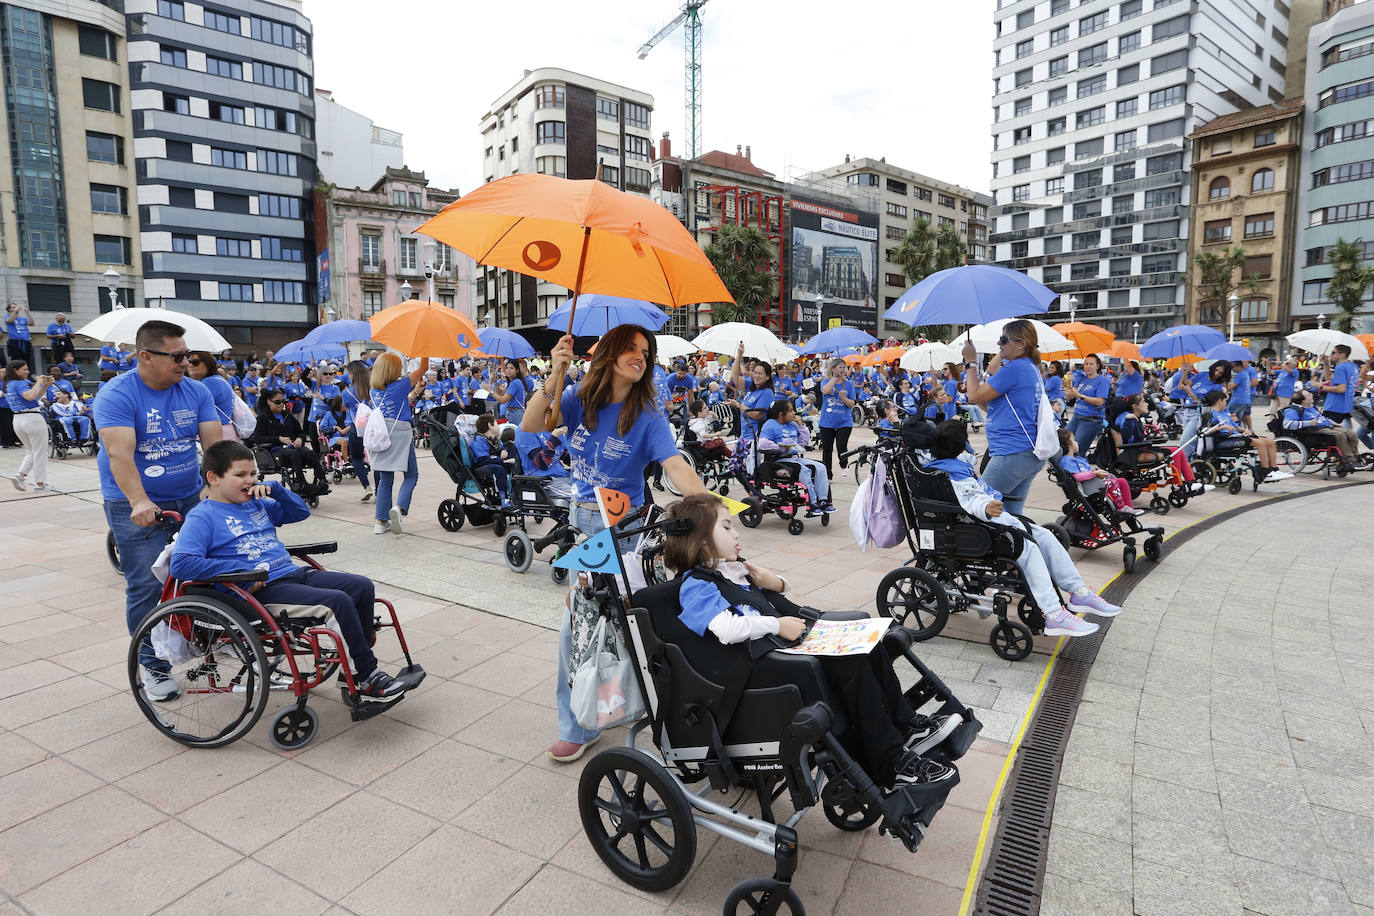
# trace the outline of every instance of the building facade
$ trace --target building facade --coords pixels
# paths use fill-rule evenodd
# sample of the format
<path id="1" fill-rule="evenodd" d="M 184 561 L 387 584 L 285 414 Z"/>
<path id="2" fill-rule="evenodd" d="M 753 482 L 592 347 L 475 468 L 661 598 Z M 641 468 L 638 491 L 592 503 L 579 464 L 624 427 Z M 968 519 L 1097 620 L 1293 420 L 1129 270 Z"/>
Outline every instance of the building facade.
<path id="1" fill-rule="evenodd" d="M 540 173 L 575 179 L 593 179 L 600 173 L 601 180 L 623 191 L 649 196 L 651 183 L 653 97 L 646 93 L 560 68 L 542 68 L 524 73 L 519 81 L 495 100 L 480 121 L 486 182 L 518 173 Z M 478 320 L 528 333 L 544 328 L 549 314 L 569 295 L 567 289 L 498 268 L 479 267 Z"/>
<path id="2" fill-rule="evenodd" d="M 346 188 L 369 188 L 388 168 L 399 169 L 404 167 L 403 135 L 399 132 L 378 126 L 369 118 L 335 101 L 331 91 L 318 89 L 315 93 L 315 133 L 317 148 L 317 163 L 320 183 Z"/>
<path id="3" fill-rule="evenodd" d="M 1329 18 L 1311 27 L 1307 53 L 1307 122 L 1302 143 L 1301 188 L 1298 201 L 1300 227 L 1298 248 L 1299 270 L 1295 273 L 1292 309 L 1295 327 L 1316 327 L 1319 316 L 1325 316 L 1328 325 L 1336 310 L 1326 290 L 1332 273 L 1328 255 L 1331 246 L 1342 240 L 1363 244 L 1366 265 L 1374 264 L 1374 4 L 1360 3 L 1339 8 Z M 1374 331 L 1374 307 L 1366 305 L 1355 321 L 1355 332 Z M 1374 300 L 1374 288 L 1366 294 Z"/>
<path id="4" fill-rule="evenodd" d="M 1189 137 L 1192 144 L 1192 170 L 1189 249 L 1191 254 L 1187 290 L 1187 323 L 1208 325 L 1228 332 L 1234 323 L 1235 337 L 1249 340 L 1253 351 L 1277 347 L 1288 330 L 1297 222 L 1297 201 L 1304 101 L 1290 98 L 1276 103 L 1223 116 L 1197 128 Z M 1233 308 L 1201 289 L 1202 279 L 1196 256 L 1207 251 L 1223 256 L 1239 245 L 1246 253 L 1246 264 L 1232 276 L 1240 285 Z"/>
<path id="5" fill-rule="evenodd" d="M 300 0 L 242 0 L 221 6 L 171 0 L 126 0 L 136 167 L 146 301 L 191 313 L 215 325 L 235 347 L 263 349 L 297 337 L 316 323 L 315 252 L 310 198 L 316 181 L 315 111 L 310 21 L 302 14 Z"/>
<path id="6" fill-rule="evenodd" d="M 993 124 L 994 260 L 1035 277 L 1062 294 L 1057 307 L 1067 312 L 1075 297 L 1078 316 L 1126 337 L 1139 322 L 1141 337 L 1180 322 L 1184 307 L 1190 156 L 1185 137 L 1199 126 L 1225 114 L 1283 99 L 1286 82 L 1286 51 L 1289 7 L 1279 2 L 1258 8 L 1243 0 L 1083 0 L 1002 0 L 995 14 Z"/>
<path id="7" fill-rule="evenodd" d="M 324 319 L 366 319 L 387 307 L 409 299 L 422 298 L 426 293 L 425 265 L 434 266 L 434 301 L 474 316 L 472 259 L 426 236 L 416 234 L 414 230 L 459 196 L 459 191 L 430 188 L 424 173 L 401 168 L 388 168 L 368 190 L 330 187 L 317 194 L 317 223 L 328 228 L 318 247 L 330 251 L 329 294 Z"/>
<path id="8" fill-rule="evenodd" d="M 35 0 L 0 5 L 0 38 L 5 96 L 0 125 L 6 141 L 0 151 L 0 263 L 5 301 L 27 306 L 34 320 L 35 350 L 45 342 L 41 331 L 61 312 L 78 328 L 111 308 L 105 271 L 117 271 L 116 294 L 124 305 L 142 300 L 141 265 L 133 161 L 134 140 L 123 16 L 108 6 L 86 2 Z"/>

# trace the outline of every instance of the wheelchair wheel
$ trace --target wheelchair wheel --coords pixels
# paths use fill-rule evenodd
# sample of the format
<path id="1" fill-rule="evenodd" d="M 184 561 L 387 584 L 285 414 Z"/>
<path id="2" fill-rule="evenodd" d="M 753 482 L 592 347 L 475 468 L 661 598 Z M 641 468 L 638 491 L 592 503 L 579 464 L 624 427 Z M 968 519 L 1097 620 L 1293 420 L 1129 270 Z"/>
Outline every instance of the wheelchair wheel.
<path id="1" fill-rule="evenodd" d="M 569 570 L 561 567 L 550 567 L 550 577 L 553 583 L 557 585 L 562 585 L 567 582 L 569 575 Z"/>
<path id="2" fill-rule="evenodd" d="M 1243 485 L 1243 482 L 1239 475 L 1231 478 L 1227 486 L 1228 493 L 1232 495 L 1236 495 L 1240 493 Z"/>
<path id="3" fill-rule="evenodd" d="M 263 713 L 269 696 L 267 657 L 258 636 L 237 610 L 212 597 L 185 596 L 160 604 L 143 619 L 130 642 L 128 673 L 136 703 L 151 723 L 167 737 L 191 747 L 216 747 L 231 743 L 251 730 Z M 165 653 L 173 654 L 167 675 L 176 684 L 177 694 L 162 701 L 154 700 L 144 687 L 139 648 L 151 640 L 155 630 Z"/>
<path id="4" fill-rule="evenodd" d="M 1061 523 L 1050 523 L 1043 526 L 1052 533 L 1055 537 L 1066 550 L 1072 546 L 1068 533 Z"/>
<path id="5" fill-rule="evenodd" d="M 1171 507 L 1172 493 L 1168 499 L 1157 494 L 1151 497 L 1149 505 L 1150 510 L 1159 515 L 1167 515 Z"/>
<path id="6" fill-rule="evenodd" d="M 107 533 L 106 544 L 107 556 L 111 565 L 116 572 L 122 575 L 123 573 L 119 549 L 112 531 Z"/>
<path id="7" fill-rule="evenodd" d="M 342 471 L 336 469 L 332 473 L 332 479 L 334 483 L 341 483 L 343 479 L 343 475 Z"/>
<path id="8" fill-rule="evenodd" d="M 1123 550 L 1122 561 L 1124 573 L 1132 574 L 1135 570 L 1137 559 L 1137 552 L 1135 546 L 1126 546 Z"/>
<path id="9" fill-rule="evenodd" d="M 1157 535 L 1147 539 L 1144 544 L 1144 553 L 1147 559 L 1157 563 L 1161 558 L 1162 554 L 1162 539 Z"/>
<path id="10" fill-rule="evenodd" d="M 741 511 L 738 516 L 741 523 L 748 528 L 756 528 L 761 522 L 763 513 L 761 508 L 751 504 L 749 507 Z"/>
<path id="11" fill-rule="evenodd" d="M 308 706 L 298 709 L 294 705 L 283 709 L 272 719 L 269 734 L 272 745 L 283 750 L 297 750 L 311 741 L 317 732 L 319 720 L 317 714 Z"/>
<path id="12" fill-rule="evenodd" d="M 942 630 L 948 619 L 950 608 L 949 597 L 943 585 L 933 576 L 922 570 L 903 566 L 888 573 L 880 582 L 877 589 L 876 604 L 880 614 L 890 617 L 911 631 L 913 639 L 921 641 L 931 638 Z"/>
<path id="13" fill-rule="evenodd" d="M 822 527 L 828 527 L 830 524 L 831 513 L 824 513 L 821 515 L 820 522 Z"/>
<path id="14" fill-rule="evenodd" d="M 1033 632 L 1044 629 L 1044 617 L 1029 598 L 1023 596 L 1018 603 L 1017 610 L 1017 615 L 1021 622 Z"/>
<path id="15" fill-rule="evenodd" d="M 728 496 L 730 488 L 727 482 L 722 481 L 719 486 L 718 491 L 719 495 L 724 496 Z"/>
<path id="16" fill-rule="evenodd" d="M 1191 466 L 1196 482 L 1205 485 L 1214 485 L 1217 477 L 1216 470 L 1211 463 L 1203 459 L 1194 459 Z"/>
<path id="17" fill-rule="evenodd" d="M 516 573 L 525 573 L 532 564 L 535 553 L 532 542 L 528 535 L 523 530 L 515 530 L 506 537 L 504 544 L 504 557 L 509 568 Z"/>
<path id="18" fill-rule="evenodd" d="M 789 884 L 768 878 L 757 878 L 743 881 L 731 890 L 724 903 L 723 913 L 727 916 L 756 916 L 760 914 L 778 914 L 785 913 L 789 916 L 804 916 L 805 910 L 797 893 Z"/>
<path id="19" fill-rule="evenodd" d="M 804 522 L 798 518 L 792 518 L 788 524 L 788 533 L 795 536 L 800 535 L 804 532 L 805 526 Z"/>
<path id="20" fill-rule="evenodd" d="M 1187 489 L 1172 489 L 1167 499 L 1167 506 L 1177 508 L 1182 508 L 1186 506 L 1190 498 L 1191 498 Z M 1165 512 L 1158 512 L 1158 514 L 1167 514 L 1167 507 Z"/>
<path id="21" fill-rule="evenodd" d="M 455 500 L 445 499 L 438 505 L 437 514 L 439 523 L 444 530 L 454 532 L 461 530 L 465 519 L 461 508 Z"/>
<path id="22" fill-rule="evenodd" d="M 498 510 L 493 513 L 491 524 L 493 532 L 498 538 L 505 535 L 508 525 L 508 521 L 504 513 Z"/>
<path id="23" fill-rule="evenodd" d="M 663 766 L 644 753 L 632 748 L 614 747 L 597 754 L 587 764 L 578 782 L 578 805 L 585 834 L 603 863 L 622 881 L 643 891 L 658 892 L 678 885 L 690 870 L 696 855 L 696 825 L 684 791 Z"/>
<path id="24" fill-rule="evenodd" d="M 663 482 L 666 489 L 674 496 L 679 497 L 683 496 L 680 490 L 674 483 L 671 476 L 665 473 L 663 476 Z M 686 449 L 679 449 L 678 454 L 687 464 L 694 474 L 699 474 L 695 461 Z"/>
<path id="25" fill-rule="evenodd" d="M 875 806 L 866 806 L 857 799 L 849 785 L 830 780 L 826 782 L 821 794 L 821 802 L 826 819 L 838 829 L 848 832 L 856 832 L 864 830 L 876 822 L 882 815 L 881 809 Z"/>
<path id="26" fill-rule="evenodd" d="M 1002 620 L 992 630 L 989 637 L 989 642 L 994 652 L 1001 658 L 1008 661 L 1019 661 L 1029 656 L 1033 648 L 1033 633 L 1025 625 L 1016 621 Z"/>

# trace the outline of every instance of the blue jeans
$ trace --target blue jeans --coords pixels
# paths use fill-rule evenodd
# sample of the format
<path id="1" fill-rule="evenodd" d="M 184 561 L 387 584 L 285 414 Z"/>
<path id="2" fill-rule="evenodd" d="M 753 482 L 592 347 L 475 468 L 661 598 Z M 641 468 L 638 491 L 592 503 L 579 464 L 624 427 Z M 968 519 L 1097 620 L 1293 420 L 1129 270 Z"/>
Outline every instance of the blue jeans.
<path id="1" fill-rule="evenodd" d="M 1197 436 L 1200 427 L 1201 411 L 1196 407 L 1184 407 L 1179 410 L 1179 415 L 1182 427 L 1181 439 L 1182 447 L 1186 458 L 1191 462 L 1196 452 Z"/>
<path id="2" fill-rule="evenodd" d="M 1374 425 L 1361 427 L 1357 433 L 1359 440 L 1369 449 L 1374 450 Z"/>
<path id="3" fill-rule="evenodd" d="M 161 596 L 162 584 L 152 572 L 152 566 L 170 538 L 171 532 L 167 527 L 141 528 L 130 519 L 131 505 L 127 499 L 105 500 L 104 512 L 119 551 L 126 582 L 126 622 L 131 637 L 145 616 L 156 606 Z M 160 509 L 178 512 L 183 516 L 200 502 L 199 492 L 178 500 L 159 500 Z M 144 668 L 169 671 L 169 665 L 153 656 L 150 642 L 145 642 L 140 651 L 140 661 Z"/>
<path id="4" fill-rule="evenodd" d="M 558 739 L 576 744 L 585 744 L 599 735 L 599 731 L 586 729 L 579 725 L 570 708 L 569 662 L 571 651 L 571 630 L 570 611 L 564 610 L 559 633 L 558 665 L 556 677 L 556 703 L 558 719 Z M 587 509 L 575 504 L 573 508 L 572 523 L 589 537 L 605 529 L 599 512 Z"/>
<path id="5" fill-rule="evenodd" d="M 355 679 L 367 679 L 377 668 L 377 660 L 368 643 L 373 632 L 373 616 L 375 612 L 375 586 L 371 580 L 362 575 L 317 570 L 309 567 L 299 567 L 263 586 L 255 595 L 261 604 L 324 605 L 333 612 L 335 624 L 343 636 Z"/>
<path id="6" fill-rule="evenodd" d="M 369 483 L 367 479 L 366 466 L 364 455 L 365 450 L 360 436 L 352 431 L 347 437 L 350 463 L 361 486 L 365 490 L 369 488 Z M 379 475 L 374 472 L 373 477 L 373 487 L 377 485 Z"/>
<path id="7" fill-rule="evenodd" d="M 1101 418 L 1088 416 L 1084 417 L 1075 416 L 1069 426 L 1070 431 L 1078 446 L 1078 455 L 1089 461 L 1091 447 L 1103 430 Z"/>
<path id="8" fill-rule="evenodd" d="M 1011 454 L 992 456 L 982 477 L 985 483 L 1001 492 L 1003 496 L 1004 511 L 1012 515 L 1023 515 L 1025 499 L 1035 476 L 1043 468 L 1044 460 L 1036 457 L 1031 450 Z"/>
<path id="9" fill-rule="evenodd" d="M 392 503 L 392 494 L 395 471 L 390 471 L 373 472 L 376 481 L 375 492 L 376 513 L 374 518 L 379 522 L 388 521 Z M 412 495 L 418 480 L 418 471 L 415 450 L 412 444 L 409 453 L 407 466 L 395 504 L 408 513 Z"/>

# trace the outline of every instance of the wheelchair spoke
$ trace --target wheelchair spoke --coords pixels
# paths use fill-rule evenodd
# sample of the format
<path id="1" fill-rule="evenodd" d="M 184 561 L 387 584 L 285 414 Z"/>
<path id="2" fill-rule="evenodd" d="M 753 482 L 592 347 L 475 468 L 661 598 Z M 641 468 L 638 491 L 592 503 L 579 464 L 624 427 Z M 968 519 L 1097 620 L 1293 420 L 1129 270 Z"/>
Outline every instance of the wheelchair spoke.
<path id="1" fill-rule="evenodd" d="M 639 868 L 646 870 L 651 868 L 645 843 L 644 831 L 634 833 L 634 840 L 639 862 Z"/>
<path id="2" fill-rule="evenodd" d="M 666 841 L 656 832 L 652 826 L 647 824 L 642 827 L 642 832 L 656 848 L 666 856 L 671 857 L 673 850 L 673 846 Z"/>
<path id="3" fill-rule="evenodd" d="M 612 789 L 621 805 L 621 810 L 628 810 L 633 808 L 634 804 L 622 781 L 622 770 L 608 775 L 608 779 Z"/>

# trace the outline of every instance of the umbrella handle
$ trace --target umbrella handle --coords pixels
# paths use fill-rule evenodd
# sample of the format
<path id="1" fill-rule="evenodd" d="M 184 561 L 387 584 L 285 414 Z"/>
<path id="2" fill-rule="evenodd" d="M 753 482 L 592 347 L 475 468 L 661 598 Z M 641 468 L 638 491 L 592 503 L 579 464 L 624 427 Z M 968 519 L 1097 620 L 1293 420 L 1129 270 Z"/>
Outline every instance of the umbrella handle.
<path id="1" fill-rule="evenodd" d="M 578 267 L 568 319 L 568 334 L 573 335 L 576 307 L 582 284 L 590 239 L 590 227 L 584 227 L 584 236 L 581 248 Z M 551 432 L 559 426 L 561 401 L 554 401 L 551 405 L 551 410 L 546 423 L 546 432 Z M 561 368 L 556 370 L 551 377 L 553 390 L 559 393 L 562 389 L 566 370 Z M 600 173 L 600 165 L 598 165 L 598 177 Z"/>

